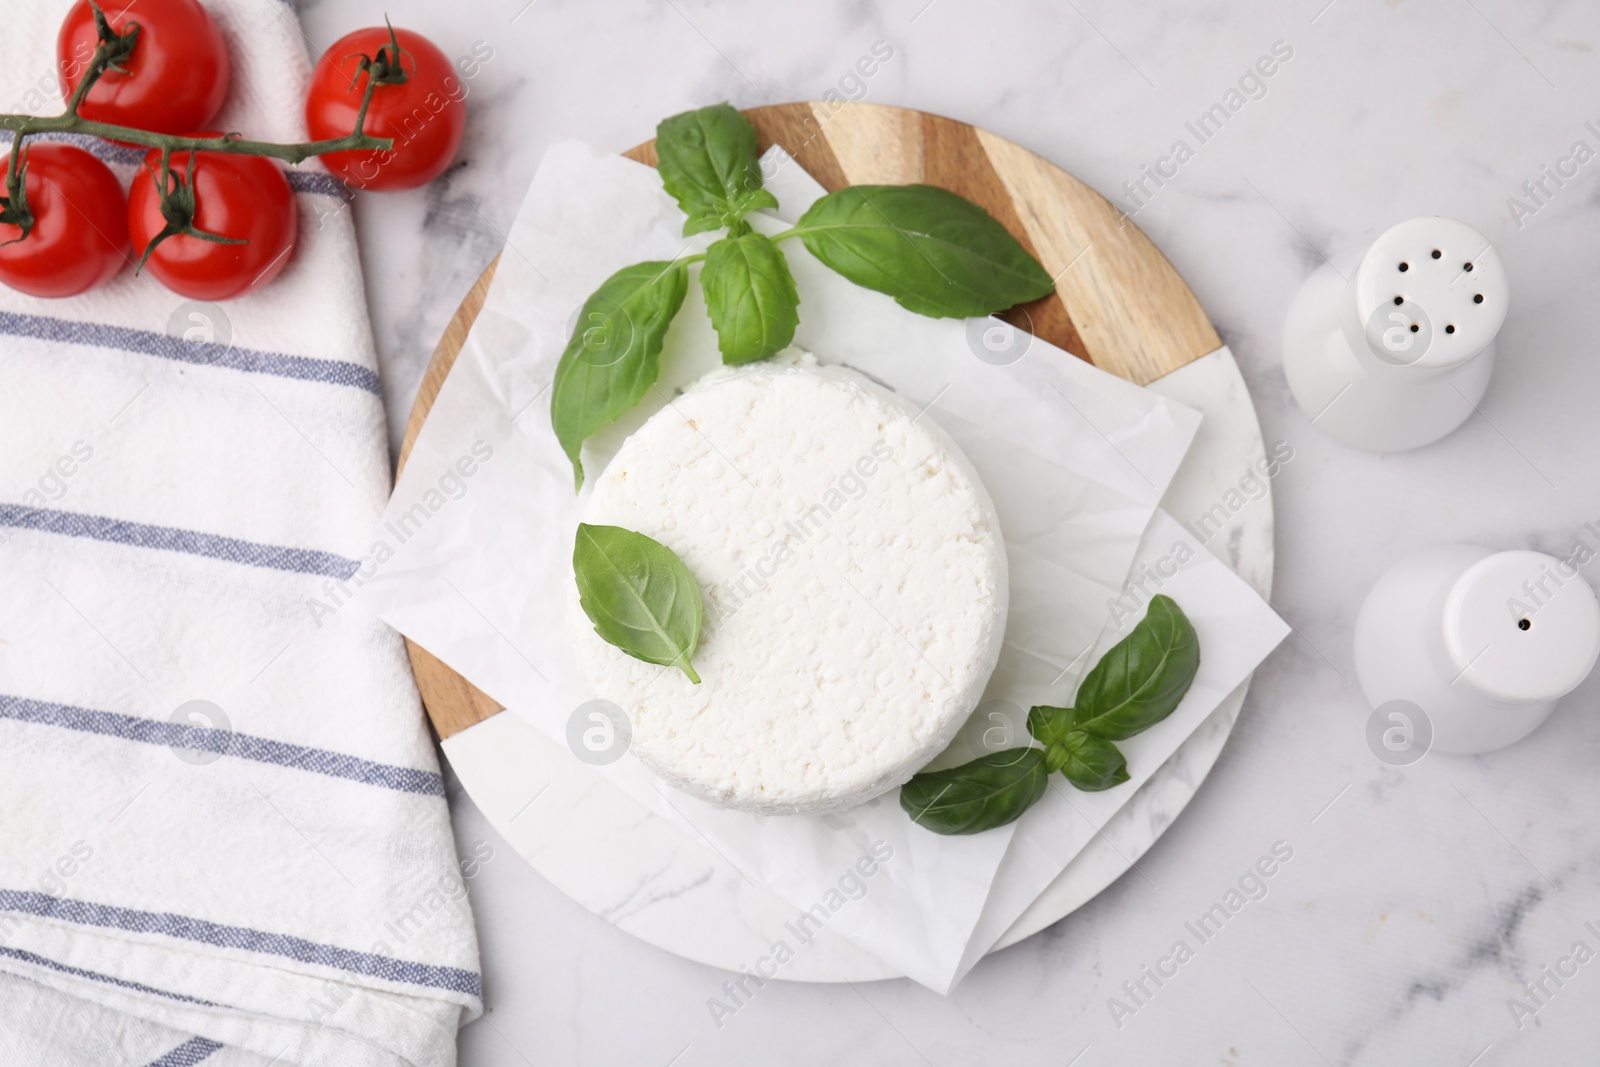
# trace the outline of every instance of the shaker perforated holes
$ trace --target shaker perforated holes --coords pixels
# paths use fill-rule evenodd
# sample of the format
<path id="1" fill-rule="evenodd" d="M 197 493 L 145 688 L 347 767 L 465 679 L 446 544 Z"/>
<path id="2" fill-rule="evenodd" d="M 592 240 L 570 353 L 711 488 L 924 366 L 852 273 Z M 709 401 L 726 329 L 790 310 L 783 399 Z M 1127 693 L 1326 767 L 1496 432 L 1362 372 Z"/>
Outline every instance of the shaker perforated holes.
<path id="1" fill-rule="evenodd" d="M 1421 216 L 1403 221 L 1382 232 L 1362 254 L 1353 273 L 1342 269 L 1353 257 L 1343 253 L 1338 266 L 1316 272 L 1297 295 L 1284 325 L 1284 370 L 1297 403 L 1320 430 L 1345 443 L 1377 452 L 1399 452 L 1438 440 L 1471 415 L 1489 380 L 1496 336 L 1504 319 L 1510 291 L 1501 259 L 1486 237 L 1463 222 L 1438 216 Z M 1474 264 L 1472 273 L 1459 269 L 1466 260 Z"/>

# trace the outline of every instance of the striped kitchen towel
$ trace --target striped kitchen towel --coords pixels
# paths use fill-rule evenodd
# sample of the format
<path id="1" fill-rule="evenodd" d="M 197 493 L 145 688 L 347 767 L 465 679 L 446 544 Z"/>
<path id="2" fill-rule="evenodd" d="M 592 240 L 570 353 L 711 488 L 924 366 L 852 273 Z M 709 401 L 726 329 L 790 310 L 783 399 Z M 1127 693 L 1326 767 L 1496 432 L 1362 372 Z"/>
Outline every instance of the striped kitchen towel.
<path id="1" fill-rule="evenodd" d="M 104 288 L 60 302 L 0 290 L 0 1065 L 453 1065 L 457 1026 L 482 1011 L 477 951 L 466 887 L 483 855 L 457 860 L 437 761 L 398 636 L 347 602 L 390 485 L 384 414 L 350 211 L 342 187 L 313 163 L 291 175 L 300 212 L 300 243 L 286 271 L 260 294 L 214 306 L 185 300 L 127 269 Z M 234 82 L 220 127 L 276 140 L 304 140 L 300 106 L 310 60 L 292 6 L 280 0 L 208 0 L 231 46 Z M 10 110 L 54 111 L 53 39 L 70 0 L 12 0 L 0 41 L 0 101 Z M 127 180 L 139 153 L 96 142 L 89 146 Z"/>

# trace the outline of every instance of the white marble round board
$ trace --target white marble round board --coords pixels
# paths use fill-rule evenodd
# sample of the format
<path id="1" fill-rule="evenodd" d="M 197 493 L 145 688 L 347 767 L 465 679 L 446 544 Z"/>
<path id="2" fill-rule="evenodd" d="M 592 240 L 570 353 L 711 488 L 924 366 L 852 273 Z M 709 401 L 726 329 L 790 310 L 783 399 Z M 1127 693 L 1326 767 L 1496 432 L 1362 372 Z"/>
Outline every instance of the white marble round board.
<path id="1" fill-rule="evenodd" d="M 858 183 L 928 182 L 983 204 L 1060 279 L 1055 293 L 1016 312 L 1013 321 L 1093 364 L 1194 408 L 1205 416 L 1197 438 L 1162 503 L 1181 522 L 1203 514 L 1266 457 L 1259 426 L 1242 377 L 1183 281 L 1143 234 L 1104 199 L 1057 167 L 1007 141 L 959 122 L 910 110 L 876 105 L 791 104 L 749 110 L 763 149 L 779 142 L 827 189 Z M 691 959 L 736 971 L 764 954 L 798 910 L 745 878 L 706 842 L 649 812 L 413 643 L 412 663 L 426 708 L 461 784 L 497 830 L 544 877 L 594 913 L 650 943 Z M 1218 757 L 1242 706 L 1248 681 L 1230 695 L 1113 817 L 995 945 L 1003 948 L 1065 917 L 1132 867 L 1187 804 Z M 1273 568 L 1271 495 L 1238 510 L 1207 546 L 1266 596 Z M 785 969 L 784 978 L 806 981 L 859 981 L 896 977 L 893 969 L 825 928 Z M 493 274 L 492 264 L 457 311 L 428 368 L 407 428 L 402 465 L 483 301 Z M 626 155 L 653 165 L 653 146 L 646 143 Z"/>

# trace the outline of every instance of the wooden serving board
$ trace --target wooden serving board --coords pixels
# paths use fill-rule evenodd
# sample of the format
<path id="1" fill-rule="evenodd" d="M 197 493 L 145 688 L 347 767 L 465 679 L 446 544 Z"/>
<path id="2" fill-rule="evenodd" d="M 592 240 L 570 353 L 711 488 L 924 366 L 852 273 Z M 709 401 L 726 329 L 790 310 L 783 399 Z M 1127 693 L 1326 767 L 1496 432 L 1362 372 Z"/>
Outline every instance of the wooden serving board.
<path id="1" fill-rule="evenodd" d="M 762 151 L 778 143 L 829 191 L 851 184 L 923 183 L 943 187 L 983 206 L 1034 254 L 1056 280 L 1055 293 L 1003 315 L 1011 323 L 1121 378 L 1144 385 L 1217 349 L 1222 342 L 1180 275 L 1139 229 L 1107 200 L 1063 170 L 1014 143 L 961 122 L 905 108 L 865 104 L 794 103 L 745 110 L 755 128 Z M 406 642 L 425 710 L 441 739 L 449 737 L 504 710 L 501 706 L 420 646 Z M 496 266 L 492 263 L 462 301 L 434 351 L 408 421 L 399 460 L 401 469 L 486 297 Z M 630 158 L 655 166 L 653 140 L 623 153 Z"/>

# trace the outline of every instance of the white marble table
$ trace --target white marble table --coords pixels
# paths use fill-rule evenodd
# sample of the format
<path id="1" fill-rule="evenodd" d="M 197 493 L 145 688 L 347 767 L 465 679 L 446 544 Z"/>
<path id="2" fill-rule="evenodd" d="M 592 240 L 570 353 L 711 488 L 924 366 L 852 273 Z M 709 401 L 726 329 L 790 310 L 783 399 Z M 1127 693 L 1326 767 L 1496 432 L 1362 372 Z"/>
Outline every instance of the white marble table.
<path id="1" fill-rule="evenodd" d="M 486 40 L 496 52 L 471 85 L 472 122 L 461 164 L 425 192 L 355 203 L 395 440 L 435 339 L 470 282 L 496 252 L 545 144 L 574 134 L 618 150 L 645 138 L 662 115 L 725 98 L 742 105 L 821 97 L 831 89 L 952 115 L 1023 142 L 1114 197 L 1185 140 L 1193 153 L 1138 206 L 1137 220 L 1185 274 L 1250 379 L 1268 443 L 1287 442 L 1295 456 L 1277 479 L 1277 606 L 1298 631 L 1258 673 L 1240 722 L 1213 775 L 1153 852 L 1097 900 L 1045 932 L 986 961 L 947 999 L 902 980 L 845 987 L 770 983 L 718 1029 L 706 1006 L 729 975 L 649 948 L 572 903 L 512 855 L 466 797 L 453 798 L 460 845 L 487 840 L 497 852 L 473 884 L 490 1012 L 460 1038 L 465 1067 L 535 1064 L 1227 1064 L 1480 1065 L 1593 1062 L 1600 1037 L 1600 962 L 1564 963 L 1578 940 L 1600 953 L 1599 676 L 1592 678 L 1530 739 L 1497 755 L 1387 767 L 1367 749 L 1349 628 L 1363 591 L 1400 554 L 1450 539 L 1568 553 L 1579 538 L 1600 551 L 1600 300 L 1600 159 L 1558 183 L 1548 177 L 1580 140 L 1600 153 L 1600 8 L 1590 2 L 1356 0 L 1140 5 L 952 0 L 766 5 L 560 3 L 556 0 L 301 0 L 306 32 L 320 46 L 386 12 L 460 56 Z M 1278 361 L 1278 332 L 1290 295 L 1326 254 L 1364 242 L 1395 221 L 1426 212 L 1458 216 L 1497 242 L 1514 287 L 1498 373 L 1479 415 L 1440 445 L 1388 459 L 1349 452 L 1320 436 L 1291 402 Z M 1254 900 L 1203 945 L 1186 929 L 1280 840 L 1294 851 Z M 1279 40 L 1294 52 L 1204 144 L 1189 127 Z M 1124 993 L 1181 938 L 1196 949 L 1173 977 Z M 893 43 L 895 57 L 862 86 L 845 74 L 878 39 Z M 1114 1022 L 1107 998 L 1138 1008 Z M 1545 983 L 1536 1004 L 1519 983 Z"/>

